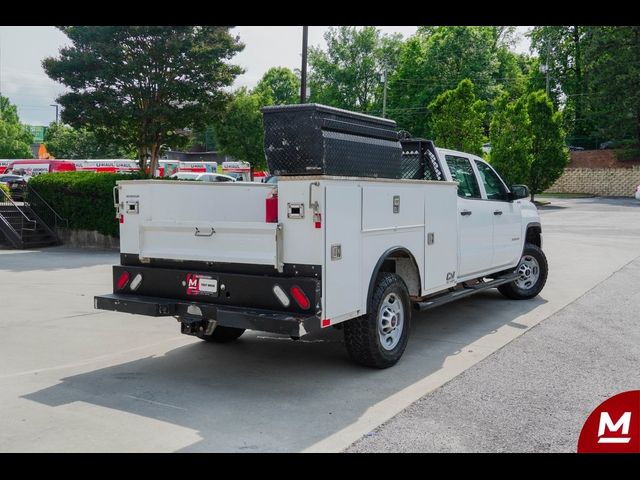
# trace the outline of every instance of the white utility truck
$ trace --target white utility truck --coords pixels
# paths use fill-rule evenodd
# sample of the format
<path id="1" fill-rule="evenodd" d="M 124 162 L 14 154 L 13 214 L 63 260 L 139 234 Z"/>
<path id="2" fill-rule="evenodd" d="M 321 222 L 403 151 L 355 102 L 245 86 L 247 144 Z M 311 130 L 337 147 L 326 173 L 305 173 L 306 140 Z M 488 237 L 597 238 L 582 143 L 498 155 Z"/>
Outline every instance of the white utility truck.
<path id="1" fill-rule="evenodd" d="M 95 297 L 95 308 L 161 317 L 177 317 L 183 332 L 215 343 L 235 340 L 247 329 L 287 334 L 295 339 L 327 327 L 342 328 L 349 357 L 360 364 L 381 368 L 392 366 L 401 358 L 407 343 L 413 311 L 426 310 L 495 286 L 510 299 L 529 299 L 540 293 L 547 279 L 547 262 L 542 249 L 541 225 L 536 207 L 529 201 L 526 186 L 507 186 L 490 165 L 475 155 L 435 147 L 429 140 L 395 139 L 401 151 L 402 178 L 334 175 L 329 160 L 331 148 L 326 149 L 320 173 L 293 174 L 276 161 L 270 163 L 271 172 L 277 174 L 277 183 L 217 183 L 153 180 L 119 181 L 114 193 L 120 226 L 121 262 L 113 268 L 113 293 Z M 349 156 L 360 144 L 334 126 L 334 131 L 323 127 L 315 133 L 343 145 L 333 152 Z M 297 114 L 313 107 L 325 116 L 351 115 L 362 121 L 379 122 L 383 120 L 315 105 L 288 106 Z M 266 158 L 276 158 L 278 145 L 290 150 L 292 132 L 282 143 L 279 136 L 265 135 Z M 384 147 L 387 141 L 364 135 L 365 140 Z"/>

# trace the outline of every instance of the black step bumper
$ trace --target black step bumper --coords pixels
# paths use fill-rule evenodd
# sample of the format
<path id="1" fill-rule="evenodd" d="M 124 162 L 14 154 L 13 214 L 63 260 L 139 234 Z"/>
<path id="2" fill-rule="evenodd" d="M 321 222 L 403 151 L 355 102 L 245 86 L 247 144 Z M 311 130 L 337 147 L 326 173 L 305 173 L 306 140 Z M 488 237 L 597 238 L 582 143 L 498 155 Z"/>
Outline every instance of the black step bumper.
<path id="1" fill-rule="evenodd" d="M 276 333 L 299 337 L 321 328 L 318 316 L 240 307 L 225 306 L 174 299 L 125 294 L 107 294 L 94 297 L 94 305 L 96 309 L 160 317 L 176 316 L 187 317 L 192 321 L 200 316 L 203 321 L 216 320 L 217 325 Z"/>

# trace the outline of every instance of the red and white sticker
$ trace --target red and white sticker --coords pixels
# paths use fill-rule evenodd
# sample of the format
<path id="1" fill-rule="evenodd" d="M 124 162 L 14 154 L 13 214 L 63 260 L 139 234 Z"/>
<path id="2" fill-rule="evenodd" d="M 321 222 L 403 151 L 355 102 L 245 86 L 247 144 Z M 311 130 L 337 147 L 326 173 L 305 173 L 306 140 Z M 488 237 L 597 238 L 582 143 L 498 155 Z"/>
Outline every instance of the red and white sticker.
<path id="1" fill-rule="evenodd" d="M 218 293 L 218 280 L 210 276 L 199 274 L 187 274 L 186 280 L 187 292 L 186 290 L 187 295 L 207 295 L 216 296 Z"/>

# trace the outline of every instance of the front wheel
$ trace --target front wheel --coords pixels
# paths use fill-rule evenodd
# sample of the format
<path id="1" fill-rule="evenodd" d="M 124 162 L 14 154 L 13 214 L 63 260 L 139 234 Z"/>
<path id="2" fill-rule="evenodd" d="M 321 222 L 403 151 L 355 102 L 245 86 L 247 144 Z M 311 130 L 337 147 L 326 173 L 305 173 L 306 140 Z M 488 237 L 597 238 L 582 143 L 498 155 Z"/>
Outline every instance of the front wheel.
<path id="1" fill-rule="evenodd" d="M 512 299 L 529 299 L 538 295 L 545 285 L 547 279 L 548 269 L 548 265 L 546 257 L 543 251 L 538 246 L 528 243 L 524 247 L 523 254 L 516 270 L 519 275 L 517 279 L 512 282 L 499 286 L 498 289 L 505 297 Z"/>
<path id="2" fill-rule="evenodd" d="M 362 365 L 377 368 L 388 368 L 398 362 L 404 352 L 408 340 L 411 318 L 410 300 L 407 288 L 403 280 L 396 274 L 384 272 L 378 276 L 376 284 L 369 306 L 367 314 L 350 320 L 344 323 L 344 339 L 348 353 L 352 360 Z"/>

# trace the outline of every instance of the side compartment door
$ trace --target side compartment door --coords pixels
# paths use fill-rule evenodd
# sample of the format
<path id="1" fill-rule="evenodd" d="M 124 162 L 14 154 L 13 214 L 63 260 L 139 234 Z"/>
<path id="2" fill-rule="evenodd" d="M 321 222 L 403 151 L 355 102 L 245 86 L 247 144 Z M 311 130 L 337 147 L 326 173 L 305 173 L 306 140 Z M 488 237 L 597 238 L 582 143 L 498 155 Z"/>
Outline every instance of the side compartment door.
<path id="1" fill-rule="evenodd" d="M 361 309 L 362 290 L 361 279 L 361 228 L 362 200 L 361 187 L 357 185 L 334 185 L 328 184 L 325 190 L 325 256 L 324 287 L 323 295 L 324 299 L 324 318 L 333 320 Z"/>
<path id="2" fill-rule="evenodd" d="M 425 257 L 423 294 L 428 294 L 455 285 L 457 277 L 457 257 L 458 247 L 457 224 L 457 206 L 456 189 L 450 185 L 430 185 L 425 188 Z"/>
<path id="3" fill-rule="evenodd" d="M 493 218 L 493 253 L 492 268 L 498 268 L 507 266 L 517 263 L 521 254 L 521 215 L 519 202 L 509 202 L 507 188 L 492 167 L 483 161 L 475 160 L 481 182 L 485 191 L 487 204 L 491 206 L 491 211 Z"/>
<path id="4" fill-rule="evenodd" d="M 476 175 L 469 158 L 457 155 L 446 154 L 445 158 L 453 181 L 458 182 L 458 216 L 459 259 L 458 278 L 481 273 L 491 268 L 493 252 L 493 216 L 489 206 L 483 201 L 478 181 Z"/>

